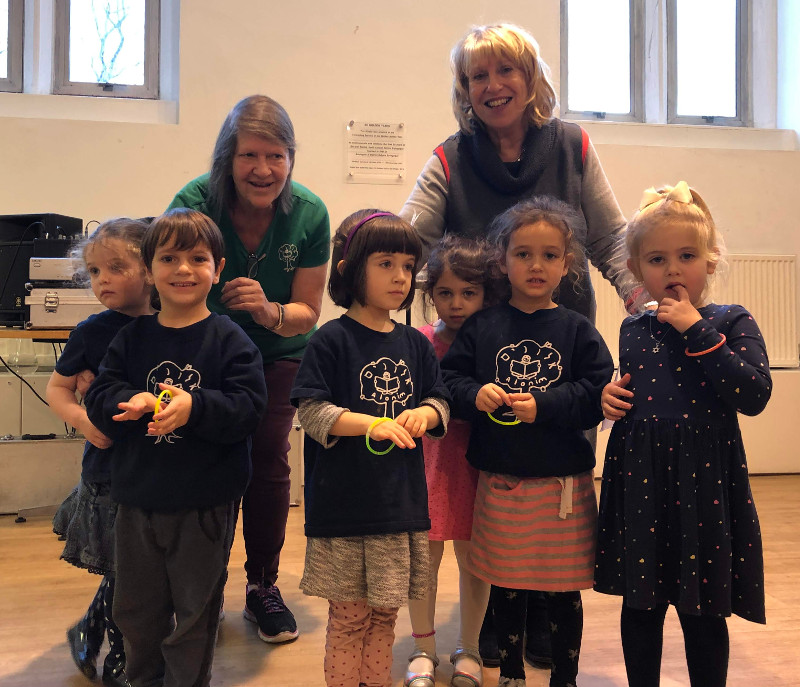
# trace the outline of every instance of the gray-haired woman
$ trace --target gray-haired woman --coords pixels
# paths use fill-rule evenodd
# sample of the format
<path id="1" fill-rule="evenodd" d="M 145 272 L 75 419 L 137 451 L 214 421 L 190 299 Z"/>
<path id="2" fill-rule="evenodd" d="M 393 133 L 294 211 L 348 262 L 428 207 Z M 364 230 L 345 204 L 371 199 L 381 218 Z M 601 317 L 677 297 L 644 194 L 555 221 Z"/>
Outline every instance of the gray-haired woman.
<path id="1" fill-rule="evenodd" d="M 269 643 L 289 642 L 298 636 L 295 618 L 284 602 L 276 585 L 280 552 L 284 542 L 290 491 L 288 440 L 295 412 L 288 398 L 301 357 L 320 314 L 330 247 L 330 229 L 327 209 L 318 197 L 292 179 L 296 146 L 293 125 L 284 108 L 270 97 L 254 95 L 237 102 L 221 127 L 214 150 L 210 172 L 190 181 L 175 197 L 169 207 L 189 207 L 213 217 L 224 235 L 226 263 L 218 285 L 213 286 L 208 299 L 210 311 L 227 314 L 244 329 L 261 351 L 269 397 L 268 407 L 253 438 L 252 454 L 253 474 L 242 504 L 243 530 L 246 553 L 247 590 L 244 617 L 258 624 L 258 637 Z"/>

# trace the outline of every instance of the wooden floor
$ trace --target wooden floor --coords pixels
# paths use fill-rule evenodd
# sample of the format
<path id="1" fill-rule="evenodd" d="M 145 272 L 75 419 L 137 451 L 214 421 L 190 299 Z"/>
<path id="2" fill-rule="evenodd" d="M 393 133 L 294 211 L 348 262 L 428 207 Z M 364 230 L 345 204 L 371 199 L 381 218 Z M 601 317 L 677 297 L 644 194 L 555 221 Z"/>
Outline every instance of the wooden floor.
<path id="1" fill-rule="evenodd" d="M 0 687 L 52 686 L 87 687 L 92 683 L 75 671 L 65 640 L 65 630 L 83 614 L 100 579 L 58 560 L 61 545 L 51 531 L 49 517 L 37 514 L 18 524 L 13 515 L 0 517 Z M 768 626 L 759 626 L 734 617 L 729 622 L 731 638 L 730 687 L 785 686 L 800 685 L 800 475 L 753 478 L 753 488 L 760 516 L 765 547 Z M 317 687 L 323 685 L 322 664 L 327 607 L 325 600 L 303 596 L 297 589 L 303 563 L 302 507 L 291 510 L 279 582 L 284 598 L 296 614 L 301 635 L 295 643 L 273 647 L 258 640 L 254 626 L 241 617 L 244 593 L 243 548 L 240 533 L 234 545 L 225 602 L 226 617 L 220 629 L 212 685 Z M 579 682 L 580 687 L 626 686 L 618 631 L 619 599 L 586 591 L 584 595 L 585 625 Z M 453 647 L 457 624 L 457 575 L 452 549 L 447 549 L 440 579 L 437 637 L 442 664 L 437 672 L 437 686 L 448 684 L 452 669 L 445 658 Z M 668 613 L 661 686 L 688 685 L 681 636 L 674 612 Z M 407 612 L 401 609 L 395 646 L 394 685 L 401 686 L 406 658 L 412 647 Z M 548 672 L 528 668 L 528 687 L 547 686 Z M 496 686 L 499 669 L 485 670 L 485 687 Z"/>

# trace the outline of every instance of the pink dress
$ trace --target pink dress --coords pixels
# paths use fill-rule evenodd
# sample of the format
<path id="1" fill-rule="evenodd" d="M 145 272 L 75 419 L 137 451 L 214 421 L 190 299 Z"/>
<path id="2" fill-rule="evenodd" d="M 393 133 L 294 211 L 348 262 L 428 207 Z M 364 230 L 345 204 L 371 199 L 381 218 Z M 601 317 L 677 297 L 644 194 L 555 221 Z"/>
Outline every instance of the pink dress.
<path id="1" fill-rule="evenodd" d="M 433 440 L 423 436 L 423 445 L 431 527 L 429 538 L 436 541 L 459 540 L 470 541 L 474 504 L 479 472 L 467 462 L 465 456 L 469 439 L 470 425 L 463 420 L 451 419 L 446 436 L 440 440 Z M 443 341 L 435 332 L 433 326 L 425 325 L 419 329 L 432 342 L 438 359 L 442 358 L 449 348 L 449 344 Z"/>

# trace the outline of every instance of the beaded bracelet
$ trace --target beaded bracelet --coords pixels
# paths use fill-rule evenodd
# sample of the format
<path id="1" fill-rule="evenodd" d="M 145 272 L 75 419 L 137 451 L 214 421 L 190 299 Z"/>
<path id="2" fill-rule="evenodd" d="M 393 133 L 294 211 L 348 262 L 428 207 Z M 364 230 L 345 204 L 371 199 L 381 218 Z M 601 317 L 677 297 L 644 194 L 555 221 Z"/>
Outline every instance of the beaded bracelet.
<path id="1" fill-rule="evenodd" d="M 697 352 L 690 352 L 687 346 L 685 354 L 690 357 L 696 357 L 704 355 L 714 351 L 721 347 L 726 341 L 726 336 L 720 333 L 721 339 L 718 343 L 711 347 L 703 351 Z"/>
<path id="2" fill-rule="evenodd" d="M 432 637 L 436 634 L 436 630 L 433 630 L 427 633 L 422 633 L 420 634 L 412 632 L 412 637 L 416 639 Z"/>
<path id="3" fill-rule="evenodd" d="M 385 451 L 377 451 L 370 446 L 370 435 L 373 428 L 383 422 L 391 420 L 393 418 L 385 417 L 381 417 L 373 421 L 368 428 L 365 435 L 365 440 L 367 448 L 373 455 L 385 455 L 394 448 L 395 444 L 393 442 Z"/>
<path id="4" fill-rule="evenodd" d="M 263 325 L 268 330 L 273 331 L 277 331 L 283 326 L 284 322 L 284 306 L 280 303 L 276 303 L 278 311 L 278 319 L 275 325 L 271 326 Z"/>

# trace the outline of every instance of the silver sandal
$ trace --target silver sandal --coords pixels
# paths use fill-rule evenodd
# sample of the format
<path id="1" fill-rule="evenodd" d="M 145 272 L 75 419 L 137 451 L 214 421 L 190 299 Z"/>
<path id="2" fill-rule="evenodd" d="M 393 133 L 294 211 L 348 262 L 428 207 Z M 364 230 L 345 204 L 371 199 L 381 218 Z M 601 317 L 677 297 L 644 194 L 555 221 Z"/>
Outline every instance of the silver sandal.
<path id="1" fill-rule="evenodd" d="M 454 671 L 450 683 L 451 687 L 482 687 L 482 674 L 478 677 L 464 671 L 457 670 L 456 665 L 459 658 L 464 657 L 468 657 L 475 660 L 482 669 L 483 662 L 478 651 L 466 648 L 455 649 L 449 658 L 454 667 Z"/>
<path id="2" fill-rule="evenodd" d="M 433 670 L 429 672 L 417 673 L 411 674 L 407 671 L 406 676 L 403 683 L 404 687 L 435 687 L 435 682 L 434 671 L 439 664 L 439 660 L 437 656 L 420 649 L 415 649 L 408 657 L 409 663 L 417 658 L 424 657 L 431 661 L 433 665 Z"/>

